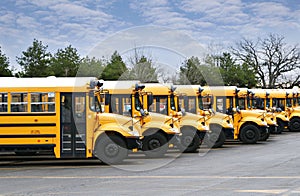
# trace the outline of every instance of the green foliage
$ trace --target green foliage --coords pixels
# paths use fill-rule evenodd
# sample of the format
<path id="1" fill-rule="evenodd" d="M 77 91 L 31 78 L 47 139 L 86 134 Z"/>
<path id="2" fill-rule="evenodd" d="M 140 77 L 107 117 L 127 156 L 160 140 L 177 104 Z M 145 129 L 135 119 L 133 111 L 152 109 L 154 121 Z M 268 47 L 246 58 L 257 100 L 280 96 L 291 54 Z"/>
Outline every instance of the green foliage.
<path id="1" fill-rule="evenodd" d="M 9 61 L 8 56 L 7 58 L 5 54 L 2 54 L 1 46 L 0 48 L 0 77 L 10 77 L 12 76 L 12 72 L 9 68 Z"/>
<path id="2" fill-rule="evenodd" d="M 77 74 L 77 76 L 84 77 L 93 77 L 100 78 L 102 73 L 104 69 L 104 63 L 100 60 L 93 57 L 93 58 L 92 58 L 87 57 L 83 58 L 80 64 Z"/>
<path id="3" fill-rule="evenodd" d="M 26 51 L 23 51 L 21 56 L 20 57 L 16 57 L 17 61 L 20 65 L 22 67 L 23 71 L 18 74 L 22 76 L 23 77 L 43 77 L 51 75 L 52 74 L 49 64 L 50 66 L 51 53 L 47 52 L 47 50 L 48 46 L 44 46 L 41 41 L 34 39 L 33 44 L 33 45 L 29 47 Z"/>
<path id="4" fill-rule="evenodd" d="M 200 64 L 198 57 L 191 57 L 183 63 L 183 64 L 180 68 L 179 83 L 182 84 L 198 84 L 202 85 L 205 82 L 203 77 L 201 73 L 199 68 Z"/>
<path id="5" fill-rule="evenodd" d="M 200 60 L 196 57 L 192 57 L 190 58 L 184 62 L 183 66 L 180 67 L 180 74 L 179 83 L 181 84 L 185 84 L 206 85 L 222 85 L 222 79 L 219 72 L 219 69 L 213 65 L 213 63 L 207 59 L 205 65 L 204 63 L 200 63 Z"/>
<path id="6" fill-rule="evenodd" d="M 153 67 L 152 62 L 152 61 L 148 59 L 144 56 L 140 56 L 142 57 L 134 64 L 132 68 L 122 75 L 120 79 L 131 80 L 138 80 L 142 82 L 158 82 L 157 77 L 157 71 L 155 67 Z"/>
<path id="7" fill-rule="evenodd" d="M 105 67 L 101 75 L 101 79 L 106 80 L 117 80 L 121 77 L 123 73 L 127 71 L 127 68 L 125 64 L 122 59 L 122 58 L 118 53 L 116 50 L 111 57 L 110 61 L 109 62 Z"/>
<path id="8" fill-rule="evenodd" d="M 236 63 L 234 59 L 232 57 L 230 53 L 223 53 L 223 56 L 219 57 L 220 70 L 224 81 L 225 86 L 226 85 L 233 85 L 241 87 L 246 87 L 251 88 L 255 86 L 257 84 L 255 76 L 255 72 L 252 70 L 247 62 L 245 62 L 241 65 Z"/>
<path id="9" fill-rule="evenodd" d="M 75 77 L 79 68 L 81 62 L 81 58 L 77 51 L 77 49 L 72 47 L 70 44 L 69 46 L 64 49 L 59 49 L 54 55 L 51 60 L 51 68 L 54 73 L 55 76 L 62 77 Z"/>

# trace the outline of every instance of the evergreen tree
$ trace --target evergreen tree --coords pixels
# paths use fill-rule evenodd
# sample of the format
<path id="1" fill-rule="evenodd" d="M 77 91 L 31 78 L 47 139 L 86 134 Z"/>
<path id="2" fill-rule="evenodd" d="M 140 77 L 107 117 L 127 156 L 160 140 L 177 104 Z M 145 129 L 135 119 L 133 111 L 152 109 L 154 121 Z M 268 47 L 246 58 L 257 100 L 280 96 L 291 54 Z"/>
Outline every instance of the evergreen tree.
<path id="1" fill-rule="evenodd" d="M 0 77 L 10 77 L 12 76 L 12 72 L 9 68 L 9 60 L 7 56 L 6 58 L 6 55 L 2 53 L 1 46 L 0 47 Z"/>
<path id="2" fill-rule="evenodd" d="M 20 57 L 16 57 L 17 61 L 20 65 L 22 67 L 23 71 L 18 74 L 24 77 L 43 77 L 48 76 L 53 74 L 49 66 L 50 65 L 51 53 L 47 52 L 48 45 L 44 46 L 42 42 L 35 39 L 34 38 L 33 45 L 29 47 L 26 51 L 23 51 L 21 56 Z"/>
<path id="3" fill-rule="evenodd" d="M 118 53 L 116 50 L 111 57 L 110 61 L 109 62 L 105 67 L 101 75 L 101 79 L 106 80 L 117 80 L 121 77 L 123 73 L 127 71 L 127 68 L 125 64 L 122 59 L 122 58 Z"/>
<path id="4" fill-rule="evenodd" d="M 76 76 L 82 59 L 81 58 L 77 51 L 77 49 L 72 47 L 70 44 L 69 46 L 64 49 L 59 49 L 54 55 L 51 60 L 51 68 L 54 73 L 55 76 L 62 77 L 74 77 Z"/>

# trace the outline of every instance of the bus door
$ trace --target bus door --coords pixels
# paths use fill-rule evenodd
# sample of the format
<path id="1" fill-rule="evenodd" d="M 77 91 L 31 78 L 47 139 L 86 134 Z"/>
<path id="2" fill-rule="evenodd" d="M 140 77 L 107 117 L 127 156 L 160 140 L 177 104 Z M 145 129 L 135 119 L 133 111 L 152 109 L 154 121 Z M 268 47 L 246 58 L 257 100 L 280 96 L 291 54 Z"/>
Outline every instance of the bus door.
<path id="1" fill-rule="evenodd" d="M 61 93 L 60 98 L 60 103 L 61 119 L 60 117 L 61 125 L 61 158 L 68 157 L 86 157 L 86 112 L 85 108 L 86 100 L 84 93 Z"/>

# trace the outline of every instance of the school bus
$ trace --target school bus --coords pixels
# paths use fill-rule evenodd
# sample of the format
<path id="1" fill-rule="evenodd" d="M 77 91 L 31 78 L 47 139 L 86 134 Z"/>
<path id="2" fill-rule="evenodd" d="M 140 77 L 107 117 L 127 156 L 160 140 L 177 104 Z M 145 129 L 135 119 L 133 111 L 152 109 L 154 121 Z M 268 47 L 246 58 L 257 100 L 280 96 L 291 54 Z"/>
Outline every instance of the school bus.
<path id="1" fill-rule="evenodd" d="M 264 113 L 266 122 L 268 125 L 268 132 L 265 134 L 261 135 L 260 140 L 262 141 L 266 141 L 269 137 L 271 132 L 273 133 L 277 133 L 278 131 L 278 125 L 276 121 L 276 115 L 272 112 L 261 107 L 260 102 L 256 102 L 258 101 L 258 99 L 254 99 L 255 95 L 255 93 L 251 90 L 253 89 L 243 88 L 238 88 L 239 92 L 238 95 L 238 99 L 245 102 L 245 109 L 247 110 L 251 110 L 258 113 Z"/>
<path id="2" fill-rule="evenodd" d="M 113 164 L 118 163 L 127 157 L 128 149 L 135 150 L 139 148 L 141 138 L 137 129 L 132 129 L 126 124 L 127 120 L 122 116 L 105 113 L 100 108 L 96 109 L 94 94 L 94 90 L 90 85 L 90 80 L 97 80 L 94 78 L 64 78 L 48 77 L 46 78 L 0 78 L 0 151 L 7 152 L 15 152 L 18 154 L 36 154 L 45 151 L 52 152 L 56 158 L 90 158 L 95 157 L 108 164 Z M 98 80 L 97 85 L 103 85 Z"/>
<path id="3" fill-rule="evenodd" d="M 176 85 L 177 89 L 176 89 L 180 95 L 180 105 L 185 111 L 191 115 L 195 116 L 195 114 L 199 118 L 204 120 L 206 124 L 204 129 L 198 129 L 198 133 L 202 134 L 201 138 L 205 144 L 209 146 L 214 148 L 221 147 L 224 143 L 226 138 L 225 137 L 223 131 L 233 130 L 233 126 L 232 119 L 229 115 L 218 113 L 214 113 L 211 109 L 211 96 L 207 90 L 203 92 L 205 90 L 198 85 Z M 204 134 L 206 136 L 203 138 Z"/>
<path id="4" fill-rule="evenodd" d="M 170 146 L 176 145 L 179 141 L 180 129 L 178 120 L 175 120 L 175 116 L 173 118 L 163 115 L 151 112 L 149 108 L 153 101 L 153 96 L 151 91 L 146 90 L 145 85 L 141 84 L 137 81 L 106 81 L 103 86 L 103 91 L 110 96 L 107 98 L 107 102 L 110 107 L 106 107 L 106 111 L 112 113 L 123 115 L 138 120 L 141 128 L 141 136 L 143 136 L 142 143 L 142 150 L 146 156 L 151 157 L 162 157 L 166 153 Z M 133 91 L 125 84 L 129 82 L 129 86 L 135 85 L 138 90 Z M 138 101 L 132 101 L 134 97 Z M 173 105 L 173 103 L 168 102 L 168 104 Z M 136 98 L 140 95 L 139 99 Z"/>
<path id="5" fill-rule="evenodd" d="M 213 104 L 213 95 L 211 90 L 207 87 L 203 88 L 199 86 L 195 85 L 192 86 L 195 90 L 197 94 L 198 100 L 198 109 L 197 107 L 198 113 L 203 113 L 204 111 L 208 111 L 208 113 L 206 112 L 210 129 L 212 131 L 208 136 L 209 143 L 211 143 L 213 148 L 221 147 L 224 143 L 227 137 L 225 136 L 229 135 L 233 135 L 234 131 L 233 124 L 233 120 L 231 115 L 226 114 L 218 112 L 215 112 L 215 111 L 212 106 Z"/>
<path id="6" fill-rule="evenodd" d="M 239 91 L 237 95 L 238 102 L 240 102 L 242 106 L 245 110 L 250 110 L 256 113 L 264 114 L 264 119 L 266 122 L 268 126 L 267 132 L 263 133 L 262 132 L 259 140 L 261 141 L 265 141 L 269 138 L 270 134 L 270 130 L 274 131 L 272 132 L 277 132 L 277 128 L 278 126 L 275 119 L 275 114 L 266 110 L 262 110 L 261 108 L 257 108 L 254 103 L 253 107 L 252 105 L 253 101 L 252 103 L 251 97 L 252 97 L 254 93 L 250 90 L 247 88 L 238 88 L 238 92 Z"/>
<path id="7" fill-rule="evenodd" d="M 285 92 L 286 97 L 285 98 L 285 109 L 288 115 L 290 121 L 288 127 L 289 131 L 295 132 L 299 132 L 300 130 L 300 109 L 297 105 L 297 99 L 299 99 L 298 96 L 299 95 L 297 90 L 296 88 L 294 89 L 286 89 Z M 272 90 L 272 94 L 273 93 L 278 91 Z"/>
<path id="8" fill-rule="evenodd" d="M 276 122 L 278 126 L 272 126 L 271 123 L 267 123 L 270 127 L 270 133 L 282 133 L 282 132 L 286 126 L 287 128 L 289 121 L 289 119 L 287 114 L 286 111 L 279 110 L 275 108 L 273 108 L 270 104 L 270 99 L 272 99 L 272 95 L 270 95 L 270 90 L 268 89 L 250 89 L 248 93 L 249 101 L 249 107 L 253 108 L 254 109 L 258 109 L 267 111 L 267 115 L 271 118 L 271 122 L 273 119 L 277 121 Z"/>
<path id="9" fill-rule="evenodd" d="M 153 92 L 153 103 L 150 107 L 149 110 L 157 113 L 172 117 L 173 122 L 180 122 L 180 130 L 182 135 L 180 137 L 180 143 L 176 146 L 183 152 L 197 152 L 198 149 L 205 135 L 208 130 L 208 126 L 205 120 L 205 116 L 199 116 L 185 111 L 182 113 L 183 106 L 181 100 L 179 98 L 179 94 L 176 90 L 177 87 L 173 86 L 170 84 L 157 84 L 149 83 L 145 85 L 145 90 Z"/>
<path id="10" fill-rule="evenodd" d="M 246 106 L 245 99 L 239 99 L 238 97 L 239 89 L 235 86 L 217 86 L 205 87 L 202 88 L 209 88 L 212 93 L 213 97 L 213 109 L 217 112 L 219 112 L 231 115 L 233 119 L 234 131 L 233 135 L 227 135 L 226 137 L 229 139 L 233 139 L 237 140 L 238 139 L 244 143 L 251 144 L 255 143 L 262 137 L 260 136 L 268 133 L 268 126 L 265 119 L 265 113 L 259 113 L 249 110 L 245 110 Z"/>

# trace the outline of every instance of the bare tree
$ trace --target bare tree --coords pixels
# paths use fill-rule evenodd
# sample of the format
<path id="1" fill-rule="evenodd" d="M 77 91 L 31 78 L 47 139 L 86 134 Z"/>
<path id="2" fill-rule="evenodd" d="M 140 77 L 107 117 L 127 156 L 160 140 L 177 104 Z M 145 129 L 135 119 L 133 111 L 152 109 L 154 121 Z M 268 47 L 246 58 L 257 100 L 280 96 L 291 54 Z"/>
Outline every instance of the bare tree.
<path id="1" fill-rule="evenodd" d="M 232 53 L 245 63 L 252 67 L 260 80 L 263 88 L 274 88 L 276 83 L 283 76 L 296 69 L 300 68 L 300 53 L 298 45 L 290 46 L 284 42 L 284 38 L 285 37 L 273 34 L 269 34 L 269 36 L 263 39 L 259 38 L 256 42 L 246 39 L 244 39 L 238 43 L 236 48 L 232 48 Z M 295 83 L 300 80 L 300 75 L 298 75 L 293 82 Z"/>
<path id="2" fill-rule="evenodd" d="M 156 82 L 158 81 L 157 77 L 158 77 L 157 69 L 154 65 L 151 55 L 146 55 L 150 57 L 145 57 L 144 52 L 142 49 L 134 48 L 134 54 L 128 58 L 128 62 L 130 67 L 129 70 L 122 75 L 121 79 L 130 80 L 139 80 L 142 82 Z"/>

